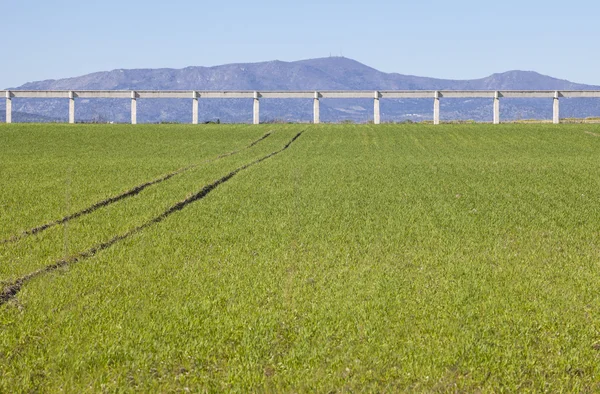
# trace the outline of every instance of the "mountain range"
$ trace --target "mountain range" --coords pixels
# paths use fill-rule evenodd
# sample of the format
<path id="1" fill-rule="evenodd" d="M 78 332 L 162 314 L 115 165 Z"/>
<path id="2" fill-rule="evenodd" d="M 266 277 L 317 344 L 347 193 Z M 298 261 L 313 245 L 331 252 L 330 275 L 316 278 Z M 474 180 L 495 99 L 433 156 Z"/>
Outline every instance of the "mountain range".
<path id="1" fill-rule="evenodd" d="M 210 67 L 188 67 L 181 69 L 120 69 L 64 79 L 30 82 L 10 90 L 259 90 L 349 90 L 600 90 L 599 86 L 580 84 L 547 76 L 531 71 L 511 71 L 471 80 L 448 80 L 382 72 L 359 62 L 345 57 L 329 57 L 290 62 L 276 61 L 232 64 Z M 171 99 L 138 99 L 138 122 L 191 122 L 191 100 Z M 13 99 L 13 121 L 66 121 L 68 114 L 67 100 L 43 99 Z M 129 122 L 129 100 L 117 99 L 78 99 L 76 103 L 76 121 Z M 251 122 L 252 99 L 200 100 L 200 117 L 201 121 Z M 367 99 L 347 100 L 323 99 L 321 103 L 321 120 L 325 122 L 338 122 L 348 120 L 364 122 L 373 118 L 373 102 Z M 307 122 L 312 119 L 312 101 L 299 99 L 266 99 L 261 101 L 261 121 L 286 121 Z M 441 120 L 465 120 L 490 121 L 492 117 L 492 104 L 490 99 L 441 99 Z M 428 120 L 432 118 L 432 100 L 428 99 L 381 100 L 382 121 Z M 543 119 L 552 117 L 552 99 L 502 99 L 501 104 L 501 116 L 503 120 L 516 119 Z M 562 99 L 561 104 L 561 117 L 586 117 L 600 114 L 600 100 L 588 99 Z M 4 120 L 4 100 L 0 100 L 0 121 Z"/>

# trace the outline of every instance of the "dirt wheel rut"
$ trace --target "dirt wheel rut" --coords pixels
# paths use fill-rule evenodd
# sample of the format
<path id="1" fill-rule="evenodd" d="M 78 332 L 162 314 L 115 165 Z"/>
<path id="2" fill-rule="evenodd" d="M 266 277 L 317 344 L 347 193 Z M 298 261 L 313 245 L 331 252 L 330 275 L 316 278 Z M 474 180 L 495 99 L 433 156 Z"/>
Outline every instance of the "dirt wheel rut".
<path id="1" fill-rule="evenodd" d="M 5 285 L 0 294 L 0 306 L 15 298 L 25 284 L 35 278 L 54 271 L 58 269 L 81 261 L 93 256 L 103 250 L 107 249 L 115 244 L 136 234 L 153 225 L 161 222 L 174 213 L 180 211 L 194 202 L 202 199 L 220 185 L 228 181 L 240 172 L 264 161 L 286 150 L 301 136 L 304 131 L 297 133 L 283 148 L 244 165 L 234 170 L 210 184 L 206 185 L 199 191 L 187 198 L 173 205 L 156 217 L 126 232 L 94 246 L 84 251 L 70 257 L 58 260 L 55 263 L 25 275 Z"/>
<path id="2" fill-rule="evenodd" d="M 105 207 L 129 197 L 135 196 L 150 186 L 156 185 L 199 166 L 201 164 L 194 164 L 189 166 L 181 168 L 173 172 L 169 173 L 151 181 L 146 182 L 136 186 L 120 194 L 95 203 L 86 208 L 57 220 L 53 221 L 22 231 L 21 233 L 0 241 L 0 245 L 8 243 L 16 242 L 26 237 L 37 234 L 43 231 L 58 225 L 63 224 L 75 219 L 91 213 L 103 207 Z M 244 148 L 222 154 L 215 158 L 204 161 L 202 164 L 210 163 L 236 154 L 244 150 L 251 148 L 270 136 L 272 132 L 268 132 L 259 139 L 254 141 Z"/>

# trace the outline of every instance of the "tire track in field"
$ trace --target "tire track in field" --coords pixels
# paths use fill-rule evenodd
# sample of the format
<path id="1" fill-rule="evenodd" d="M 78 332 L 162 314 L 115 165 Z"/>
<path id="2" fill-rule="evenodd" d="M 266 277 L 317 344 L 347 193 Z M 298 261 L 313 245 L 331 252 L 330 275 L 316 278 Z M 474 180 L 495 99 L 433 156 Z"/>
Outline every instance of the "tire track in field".
<path id="1" fill-rule="evenodd" d="M 115 244 L 132 236 L 155 224 L 160 223 L 174 213 L 180 211 L 190 204 L 203 198 L 220 185 L 228 181 L 240 172 L 264 161 L 286 150 L 301 136 L 304 131 L 302 131 L 297 134 L 282 148 L 258 159 L 235 169 L 226 175 L 210 184 L 206 185 L 199 191 L 187 198 L 173 205 L 162 213 L 154 218 L 126 232 L 94 246 L 84 251 L 70 257 L 58 260 L 53 264 L 47 266 L 23 276 L 10 283 L 5 285 L 0 294 L 0 307 L 15 297 L 26 283 L 35 278 L 42 275 L 81 261 L 93 256 L 99 252 L 109 248 Z"/>
<path id="2" fill-rule="evenodd" d="M 254 141 L 244 148 L 222 154 L 215 158 L 204 161 L 200 163 L 181 168 L 173 172 L 169 173 L 151 181 L 146 182 L 136 186 L 120 194 L 95 203 L 90 206 L 72 214 L 70 214 L 60 219 L 53 221 L 22 231 L 21 233 L 0 241 L 0 245 L 16 242 L 24 238 L 41 232 L 58 225 L 66 223 L 72 220 L 91 213 L 101 208 L 112 204 L 129 197 L 135 196 L 148 187 L 161 183 L 175 176 L 186 172 L 197 167 L 201 164 L 211 163 L 226 157 L 231 156 L 248 149 L 254 146 L 270 136 L 273 132 L 270 131 L 258 139 Z"/>

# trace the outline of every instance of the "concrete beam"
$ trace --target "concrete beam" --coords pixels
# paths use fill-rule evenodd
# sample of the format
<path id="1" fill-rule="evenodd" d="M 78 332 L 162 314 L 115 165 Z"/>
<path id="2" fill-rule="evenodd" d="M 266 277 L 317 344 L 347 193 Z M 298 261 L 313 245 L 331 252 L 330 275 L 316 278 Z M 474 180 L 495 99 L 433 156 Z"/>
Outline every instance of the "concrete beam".
<path id="1" fill-rule="evenodd" d="M 439 97 L 442 98 L 494 98 L 496 93 L 495 91 L 471 91 L 463 90 L 465 91 L 458 90 L 454 91 L 439 91 Z"/>
<path id="2" fill-rule="evenodd" d="M 319 94 L 318 92 L 314 92 L 313 105 L 313 123 L 315 124 L 319 124 L 320 122 L 320 109 Z"/>
<path id="3" fill-rule="evenodd" d="M 408 99 L 425 98 L 429 99 L 434 95 L 435 91 L 379 91 L 380 98 L 389 99 Z"/>
<path id="4" fill-rule="evenodd" d="M 508 98 L 552 98 L 554 95 L 554 91 L 500 91 L 501 97 Z"/>
<path id="5" fill-rule="evenodd" d="M 75 98 L 128 98 L 131 91 L 87 90 L 76 91 L 72 92 Z M 19 90 L 10 92 L 17 98 L 69 98 L 70 91 L 45 91 Z M 455 91 L 438 91 L 438 97 L 443 98 L 493 98 L 496 91 L 481 91 L 457 90 Z M 136 91 L 138 98 L 179 98 L 184 99 L 188 98 L 192 91 L 176 90 L 144 91 Z M 395 91 L 380 91 L 380 98 L 400 99 L 405 98 L 430 98 L 436 91 L 407 91 L 397 90 Z M 253 98 L 254 91 L 197 91 L 199 98 Z M 524 91 L 499 91 L 499 97 L 514 98 L 553 98 L 555 91 Z M 313 98 L 314 91 L 266 91 L 259 94 L 259 98 L 304 98 L 308 99 Z M 321 98 L 372 98 L 372 91 L 319 91 Z M 600 98 L 600 91 L 559 91 L 559 97 L 578 98 Z"/>
<path id="6" fill-rule="evenodd" d="M 75 98 L 128 98 L 131 91 L 89 90 L 77 90 L 72 92 Z M 17 90 L 12 92 L 14 98 L 69 98 L 70 91 Z M 178 90 L 137 90 L 138 98 L 188 98 L 192 91 Z M 438 97 L 443 98 L 494 98 L 495 91 L 458 90 L 454 91 L 438 91 Z M 380 98 L 391 98 L 395 99 L 408 98 L 430 98 L 436 91 L 424 91 L 420 90 L 410 91 L 395 90 L 393 91 L 380 91 Z M 197 91 L 199 97 L 204 98 L 253 98 L 254 91 Z M 555 91 L 523 91 L 500 91 L 498 96 L 509 98 L 553 98 Z M 314 91 L 268 91 L 259 93 L 261 98 L 313 98 Z M 372 98 L 372 91 L 319 91 L 321 98 Z M 578 98 L 600 98 L 600 91 L 559 91 L 559 97 Z"/>
<path id="7" fill-rule="evenodd" d="M 434 97 L 434 105 L 433 124 L 435 125 L 439 125 L 440 123 L 440 98 L 439 93 L 440 92 L 436 91 Z"/>
<path id="8" fill-rule="evenodd" d="M 145 99 L 162 99 L 160 98 L 169 99 L 189 99 L 191 91 L 175 91 L 165 90 L 163 91 L 136 91 L 138 98 Z"/>
<path id="9" fill-rule="evenodd" d="M 11 91 L 12 97 L 19 98 L 69 98 L 69 91 Z"/>
<path id="10" fill-rule="evenodd" d="M 560 123 L 559 112 L 559 93 L 557 90 L 553 99 L 553 122 L 554 124 L 558 124 Z"/>
<path id="11" fill-rule="evenodd" d="M 198 91 L 200 98 L 210 98 L 227 99 L 231 98 L 232 99 L 242 99 L 247 98 L 245 99 L 251 98 L 250 99 L 254 98 L 254 91 Z"/>
<path id="12" fill-rule="evenodd" d="M 135 125 L 136 123 L 137 125 L 137 96 L 135 91 L 131 91 L 131 124 Z"/>
<path id="13" fill-rule="evenodd" d="M 500 96 L 499 92 L 495 92 L 493 104 L 493 124 L 499 124 L 500 122 Z"/>
<path id="14" fill-rule="evenodd" d="M 260 111 L 259 94 L 258 92 L 254 92 L 254 96 L 253 113 L 253 124 L 257 125 L 258 124 L 260 123 Z"/>
<path id="15" fill-rule="evenodd" d="M 5 92 L 6 102 L 6 114 L 5 121 L 7 124 L 12 123 L 12 105 L 11 94 L 10 90 Z"/>
<path id="16" fill-rule="evenodd" d="M 78 98 L 87 99 L 103 98 L 120 99 L 127 99 L 131 97 L 131 91 L 73 91 L 74 97 Z"/>
<path id="17" fill-rule="evenodd" d="M 374 124 L 378 125 L 381 121 L 380 112 L 380 93 L 376 90 L 374 93 Z"/>
<path id="18" fill-rule="evenodd" d="M 196 125 L 198 124 L 199 112 L 199 106 L 198 95 L 196 91 L 195 90 L 192 94 L 193 103 L 192 104 L 192 124 Z"/>
<path id="19" fill-rule="evenodd" d="M 559 99 L 560 97 L 571 98 L 600 98 L 600 91 L 559 91 Z"/>
<path id="20" fill-rule="evenodd" d="M 336 98 L 353 99 L 357 99 L 361 98 L 370 99 L 373 97 L 373 91 L 319 91 L 322 98 Z"/>
<path id="21" fill-rule="evenodd" d="M 314 91 L 293 91 L 273 92 L 275 91 L 270 92 L 260 92 L 260 98 L 273 99 L 311 99 L 314 95 Z"/>

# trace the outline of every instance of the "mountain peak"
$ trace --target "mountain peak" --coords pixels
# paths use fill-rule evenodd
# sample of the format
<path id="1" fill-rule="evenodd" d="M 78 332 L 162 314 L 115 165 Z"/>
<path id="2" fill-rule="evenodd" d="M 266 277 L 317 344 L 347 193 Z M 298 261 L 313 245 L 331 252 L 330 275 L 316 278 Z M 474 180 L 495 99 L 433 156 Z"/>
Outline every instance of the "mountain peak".
<path id="1" fill-rule="evenodd" d="M 501 75 L 505 76 L 518 75 L 535 75 L 539 76 L 543 75 L 539 73 L 534 71 L 526 70 L 510 70 L 505 72 L 499 73 L 495 73 L 491 75 Z"/>
<path id="2" fill-rule="evenodd" d="M 544 75 L 534 71 L 511 70 L 506 72 L 493 74 L 486 78 L 482 79 L 483 83 L 486 89 L 497 90 L 583 90 L 588 90 L 595 87 L 586 85 L 578 84 Z"/>
<path id="3" fill-rule="evenodd" d="M 324 57 L 296 61 L 292 63 L 296 64 L 300 64 L 307 65 L 318 68 L 335 68 L 349 70 L 367 70 L 378 71 L 373 68 L 366 65 L 358 61 L 353 59 L 340 56 L 332 56 L 328 57 Z"/>

